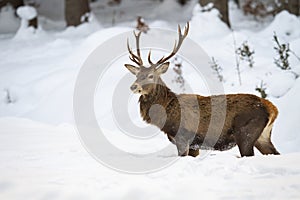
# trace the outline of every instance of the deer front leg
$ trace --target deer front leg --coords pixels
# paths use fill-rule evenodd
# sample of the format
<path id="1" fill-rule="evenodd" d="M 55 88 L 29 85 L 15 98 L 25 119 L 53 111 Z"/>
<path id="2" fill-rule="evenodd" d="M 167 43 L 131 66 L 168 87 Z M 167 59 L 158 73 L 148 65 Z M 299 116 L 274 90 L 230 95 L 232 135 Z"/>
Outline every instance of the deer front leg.
<path id="1" fill-rule="evenodd" d="M 178 152 L 178 156 L 185 156 L 189 155 L 189 145 L 185 143 L 177 142 L 176 143 L 176 144 Z"/>
<path id="2" fill-rule="evenodd" d="M 173 137 L 170 135 L 168 135 L 168 138 L 170 142 L 176 145 L 178 152 L 178 156 L 185 156 L 189 155 L 189 147 L 184 139 L 185 138 L 180 137 L 179 139 L 179 136 Z"/>
<path id="3" fill-rule="evenodd" d="M 190 146 L 192 139 L 193 141 L 194 135 L 189 133 L 189 132 L 180 130 L 177 134 L 174 141 L 178 151 L 178 156 L 185 156 L 189 155 L 194 156 L 198 155 L 197 152 L 191 151 L 190 153 Z"/>
<path id="4" fill-rule="evenodd" d="M 191 149 L 190 147 L 188 155 L 194 157 L 198 156 L 199 154 L 199 149 Z"/>
<path id="5" fill-rule="evenodd" d="M 170 135 L 167 135 L 168 138 L 171 143 L 176 144 L 175 138 Z"/>

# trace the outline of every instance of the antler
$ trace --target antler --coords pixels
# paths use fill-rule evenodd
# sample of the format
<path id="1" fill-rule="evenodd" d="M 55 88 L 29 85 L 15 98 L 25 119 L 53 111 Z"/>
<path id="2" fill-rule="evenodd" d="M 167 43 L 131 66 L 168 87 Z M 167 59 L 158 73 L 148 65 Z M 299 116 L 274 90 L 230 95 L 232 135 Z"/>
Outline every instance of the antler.
<path id="1" fill-rule="evenodd" d="M 136 35 L 135 31 L 133 31 L 136 41 L 137 55 L 134 54 L 132 50 L 129 46 L 129 42 L 127 38 L 127 48 L 130 54 L 129 58 L 139 66 L 141 67 L 143 66 L 143 62 L 141 56 L 139 44 L 139 40 L 140 38 L 141 32 L 138 32 Z"/>
<path id="2" fill-rule="evenodd" d="M 186 37 L 188 33 L 189 29 L 189 24 L 187 21 L 187 23 L 184 30 L 184 34 L 182 36 L 181 28 L 179 24 L 178 27 L 178 36 L 179 34 L 178 43 L 176 40 L 175 42 L 173 50 L 167 57 L 164 57 L 164 56 L 160 59 L 154 64 L 153 63 L 151 60 L 151 51 L 149 51 L 148 57 L 148 61 L 151 65 L 152 67 L 156 67 L 161 64 L 164 63 L 176 54 L 180 48 L 183 42 L 183 41 Z"/>
<path id="3" fill-rule="evenodd" d="M 163 56 L 163 57 L 159 59 L 156 63 L 153 63 L 151 60 L 151 50 L 149 51 L 148 56 L 148 61 L 151 66 L 152 67 L 156 67 L 159 65 L 164 63 L 176 54 L 179 50 L 181 46 L 189 31 L 189 24 L 188 21 L 184 29 L 184 33 L 182 35 L 182 31 L 180 25 L 178 25 L 178 41 L 175 41 L 175 43 L 172 52 L 166 57 Z M 127 48 L 130 54 L 129 56 L 130 60 L 134 62 L 140 67 L 144 67 L 143 65 L 143 61 L 142 61 L 139 43 L 140 36 L 142 32 L 135 33 L 135 31 L 133 31 L 136 41 L 137 55 L 133 53 L 132 49 L 130 48 L 128 38 L 127 41 Z"/>

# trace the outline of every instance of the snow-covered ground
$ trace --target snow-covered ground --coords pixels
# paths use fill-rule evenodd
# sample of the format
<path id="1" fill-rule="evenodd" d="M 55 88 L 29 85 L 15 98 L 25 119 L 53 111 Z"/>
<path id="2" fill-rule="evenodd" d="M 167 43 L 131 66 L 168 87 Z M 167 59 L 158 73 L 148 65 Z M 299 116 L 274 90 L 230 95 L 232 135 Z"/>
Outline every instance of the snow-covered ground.
<path id="1" fill-rule="evenodd" d="M 290 56 L 291 71 L 283 71 L 276 66 L 273 59 L 276 55 L 272 36 L 275 31 L 281 42 L 288 42 L 295 53 L 300 55 L 300 19 L 283 11 L 268 24 L 261 25 L 244 17 L 231 5 L 234 33 L 218 20 L 216 11 L 201 14 L 199 7 L 195 6 L 190 23 L 191 28 L 189 37 L 201 46 L 210 57 L 214 57 L 223 69 L 224 80 L 223 85 L 226 93 L 234 93 L 243 92 L 257 94 L 255 87 L 263 81 L 266 85 L 268 97 L 279 109 L 279 116 L 275 123 L 272 138 L 276 147 L 283 154 L 279 156 L 263 156 L 256 152 L 256 157 L 246 158 L 238 158 L 239 154 L 237 148 L 224 152 L 208 152 L 207 157 L 189 157 L 177 159 L 173 164 L 156 172 L 137 175 L 120 173 L 102 165 L 91 156 L 82 145 L 76 130 L 73 117 L 73 96 L 75 82 L 80 68 L 95 48 L 114 36 L 132 30 L 135 21 L 124 21 L 112 28 L 104 28 L 95 21 L 90 24 L 85 24 L 77 28 L 69 28 L 63 31 L 33 31 L 20 29 L 16 35 L 0 35 L 0 199 L 7 199 L 181 199 L 185 198 L 248 199 L 300 199 L 300 111 L 300 80 L 295 78 L 295 73 L 300 75 L 300 62 L 294 55 Z M 161 132 L 148 140 L 140 140 L 126 136 L 118 128 L 115 123 L 104 115 L 111 109 L 111 105 L 107 99 L 98 99 L 94 107 L 103 109 L 94 110 L 99 120 L 103 119 L 108 128 L 107 133 L 112 143 L 125 151 L 135 152 L 143 148 L 145 154 L 170 144 L 167 139 Z M 240 86 L 237 74 L 234 52 L 234 37 L 239 47 L 246 39 L 251 48 L 255 50 L 253 68 L 249 68 L 244 60 L 240 63 L 242 84 Z M 128 60 L 126 55 L 111 64 L 111 83 L 105 86 L 105 91 L 113 91 L 117 84 L 113 81 L 120 79 L 129 72 L 121 65 Z M 194 80 L 190 64 L 183 62 L 183 74 L 194 91 L 203 94 L 208 94 L 200 80 Z M 128 110 L 131 120 L 140 126 L 144 126 L 138 114 L 137 97 L 130 97 Z M 149 20 L 149 26 L 175 30 L 175 22 Z M 171 81 L 175 73 L 170 69 L 163 78 L 171 88 L 180 92 L 177 84 Z M 167 156 L 176 158 L 175 146 L 168 154 L 161 155 L 153 160 L 159 162 Z M 113 154 L 114 158 L 124 159 Z M 173 35 L 168 37 L 172 43 Z M 244 26 L 248 23 L 249 27 Z"/>
<path id="2" fill-rule="evenodd" d="M 155 173 L 140 175 L 125 174 L 106 168 L 91 157 L 81 145 L 77 135 L 73 127 L 69 125 L 51 126 L 23 119 L 0 119 L 1 130 L 0 135 L 1 147 L 0 156 L 1 160 L 0 171 L 0 199 L 103 199 L 179 199 L 209 198 L 222 199 L 299 199 L 299 188 L 300 158 L 299 153 L 292 153 L 279 156 L 258 156 L 250 158 L 237 158 L 234 152 L 213 153 L 203 160 L 189 157 L 179 159 L 172 165 Z"/>

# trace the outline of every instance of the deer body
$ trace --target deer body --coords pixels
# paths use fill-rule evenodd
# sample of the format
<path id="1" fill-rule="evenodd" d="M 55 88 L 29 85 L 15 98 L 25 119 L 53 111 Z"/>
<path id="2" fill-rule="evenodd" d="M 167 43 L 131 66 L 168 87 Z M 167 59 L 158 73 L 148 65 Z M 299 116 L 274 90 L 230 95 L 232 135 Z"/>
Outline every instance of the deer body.
<path id="1" fill-rule="evenodd" d="M 205 96 L 190 94 L 176 94 L 169 89 L 159 76 L 167 71 L 169 64 L 166 60 L 175 55 L 187 34 L 189 26 L 188 25 L 183 36 L 179 27 L 179 38 L 178 45 L 175 44 L 173 51 L 168 57 L 160 59 L 156 64 L 152 63 L 149 52 L 148 59 L 151 67 L 147 68 L 143 65 L 139 50 L 139 34 L 135 35 L 137 40 L 137 48 L 138 55 L 134 55 L 128 45 L 128 47 L 131 57 L 129 58 L 140 66 L 138 67 L 127 64 L 124 66 L 138 78 L 131 87 L 132 91 L 141 95 L 139 99 L 141 115 L 144 121 L 158 127 L 167 135 L 169 140 L 176 145 L 180 156 L 198 156 L 200 148 L 220 150 L 226 150 L 238 145 L 241 156 L 254 156 L 254 146 L 263 154 L 279 154 L 270 140 L 272 127 L 273 123 L 277 116 L 278 112 L 276 107 L 270 102 L 266 100 L 250 94 L 233 94 L 227 95 Z M 217 131 L 216 127 L 221 127 L 221 131 Z M 226 108 L 222 107 L 226 102 Z M 210 124 L 212 120 L 215 124 Z"/>

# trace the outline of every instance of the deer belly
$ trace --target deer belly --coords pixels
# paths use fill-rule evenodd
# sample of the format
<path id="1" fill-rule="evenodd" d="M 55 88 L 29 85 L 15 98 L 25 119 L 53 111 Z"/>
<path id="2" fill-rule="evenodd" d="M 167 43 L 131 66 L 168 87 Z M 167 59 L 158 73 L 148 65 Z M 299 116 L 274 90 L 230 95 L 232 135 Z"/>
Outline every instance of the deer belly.
<path id="1" fill-rule="evenodd" d="M 236 143 L 234 139 L 224 138 L 220 138 L 214 146 L 215 151 L 216 150 L 223 151 L 228 150 L 234 147 L 235 145 L 236 147 Z"/>
<path id="2" fill-rule="evenodd" d="M 193 141 L 190 146 L 190 149 L 195 149 L 193 150 L 200 149 L 210 149 L 217 150 L 221 151 L 228 150 L 236 146 L 236 143 L 233 137 L 223 137 L 211 139 L 205 137 L 201 135 L 196 135 Z"/>

